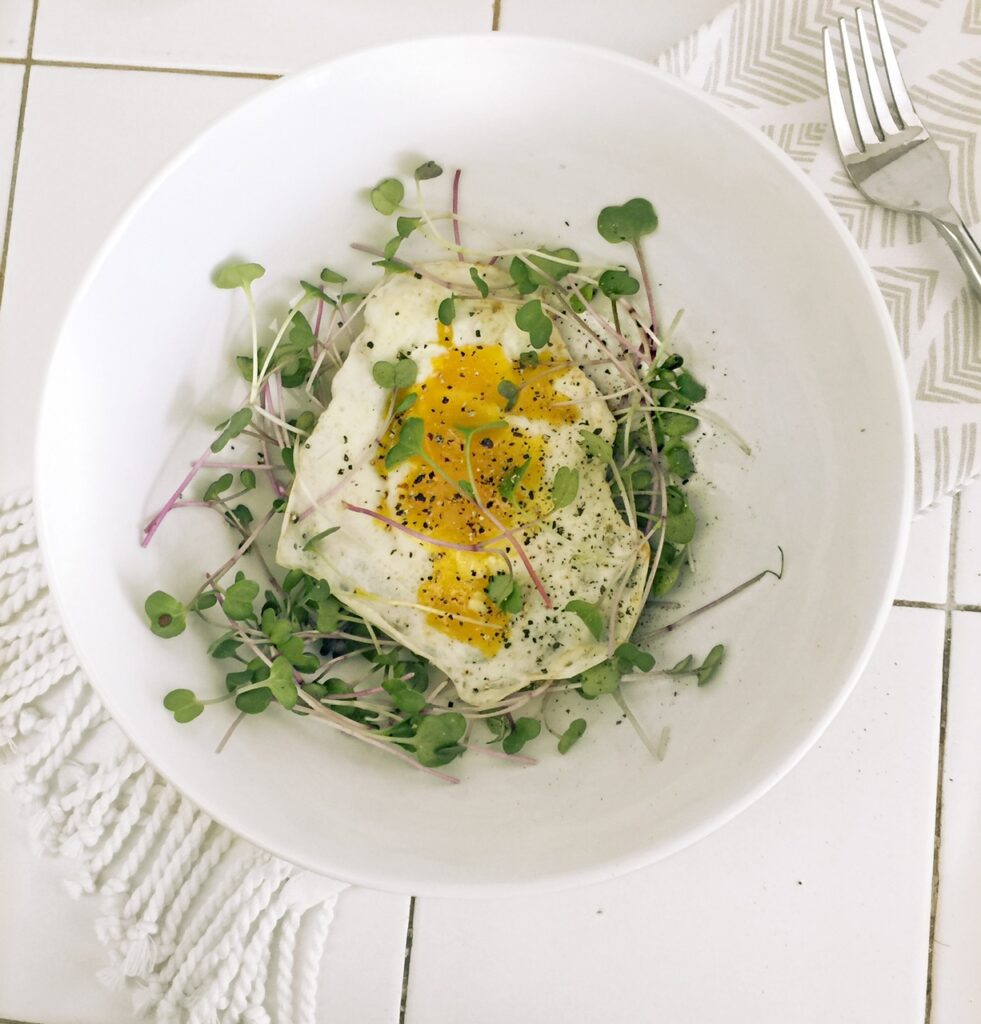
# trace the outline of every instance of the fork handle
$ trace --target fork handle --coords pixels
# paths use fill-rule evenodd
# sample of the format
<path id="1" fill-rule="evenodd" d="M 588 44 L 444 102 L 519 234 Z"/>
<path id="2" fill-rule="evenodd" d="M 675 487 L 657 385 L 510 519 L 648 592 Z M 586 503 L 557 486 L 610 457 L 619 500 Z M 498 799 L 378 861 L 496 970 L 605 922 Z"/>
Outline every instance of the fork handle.
<path id="1" fill-rule="evenodd" d="M 956 212 L 950 210 L 950 214 L 944 217 L 930 217 L 933 224 L 952 250 L 967 278 L 974 296 L 981 302 L 981 249 L 968 229 Z"/>

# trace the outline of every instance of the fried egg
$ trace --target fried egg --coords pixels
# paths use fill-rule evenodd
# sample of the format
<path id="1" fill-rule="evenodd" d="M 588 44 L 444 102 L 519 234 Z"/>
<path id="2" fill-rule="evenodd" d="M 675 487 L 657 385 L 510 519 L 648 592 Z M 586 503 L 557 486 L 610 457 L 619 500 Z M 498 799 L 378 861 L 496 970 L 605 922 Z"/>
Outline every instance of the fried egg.
<path id="1" fill-rule="evenodd" d="M 403 274 L 388 278 L 367 298 L 363 328 L 333 380 L 331 400 L 308 439 L 295 447 L 295 478 L 277 551 L 278 562 L 326 581 L 341 602 L 444 672 L 466 702 L 483 708 L 532 683 L 569 677 L 606 659 L 611 644 L 627 640 L 640 613 L 649 548 L 642 534 L 624 520 L 615 504 L 602 460 L 587 455 L 582 443 L 583 430 L 613 442 L 616 422 L 599 390 L 573 359 L 554 322 L 549 343 L 530 359 L 529 335 L 517 327 L 514 314 L 523 302 L 493 296 L 510 281 L 497 267 L 479 268 L 493 291 L 487 298 L 460 298 L 475 293 L 467 263 L 428 264 L 426 277 Z M 372 376 L 375 362 L 411 358 L 418 368 L 415 383 L 400 392 L 380 387 Z M 421 419 L 426 460 L 416 455 L 389 469 L 385 459 L 409 419 Z M 510 569 L 521 594 L 521 610 L 506 612 L 486 593 L 491 580 Z M 578 492 L 570 505 L 555 509 L 551 485 L 561 467 L 578 472 Z M 575 599 L 596 606 L 605 624 L 600 638 L 566 605 Z M 439 323 L 438 306 L 457 289 L 454 320 L 449 326 Z M 518 391 L 511 408 L 498 386 L 504 381 Z M 465 493 L 471 480 L 477 501 Z M 310 545 L 310 538 L 338 528 Z"/>

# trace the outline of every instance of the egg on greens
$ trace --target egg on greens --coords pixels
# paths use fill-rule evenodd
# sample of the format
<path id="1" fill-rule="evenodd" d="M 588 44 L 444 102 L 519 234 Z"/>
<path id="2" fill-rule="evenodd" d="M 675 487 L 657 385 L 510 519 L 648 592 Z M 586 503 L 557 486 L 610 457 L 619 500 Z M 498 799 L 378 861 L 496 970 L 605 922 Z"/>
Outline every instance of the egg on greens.
<path id="1" fill-rule="evenodd" d="M 572 358 L 556 326 L 531 335 L 515 322 L 523 300 L 454 296 L 452 288 L 475 294 L 467 263 L 430 264 L 429 273 L 452 287 L 406 273 L 386 279 L 367 299 L 363 328 L 333 380 L 331 401 L 308 439 L 295 450 L 296 474 L 277 551 L 278 563 L 325 580 L 339 599 L 380 629 L 445 672 L 464 700 L 480 708 L 534 682 L 568 677 L 606 660 L 611 643 L 627 641 L 639 614 L 650 550 L 642 534 L 621 517 L 607 481 L 602 449 L 615 439 L 615 421 L 598 389 Z M 507 276 L 495 267 L 479 268 L 491 289 L 508 284 Z"/>

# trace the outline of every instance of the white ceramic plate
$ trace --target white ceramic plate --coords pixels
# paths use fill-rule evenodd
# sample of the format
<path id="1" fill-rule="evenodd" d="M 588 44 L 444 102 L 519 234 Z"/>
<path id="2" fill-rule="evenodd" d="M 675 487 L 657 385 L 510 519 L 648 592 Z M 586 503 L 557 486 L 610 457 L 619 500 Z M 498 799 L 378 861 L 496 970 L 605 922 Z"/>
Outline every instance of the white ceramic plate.
<path id="1" fill-rule="evenodd" d="M 274 853 L 330 875 L 377 887 L 426 894 L 484 895 L 600 880 L 663 857 L 719 826 L 778 780 L 815 740 L 844 700 L 878 634 L 897 575 L 910 511 L 911 442 L 905 383 L 885 310 L 858 252 L 830 207 L 774 146 L 677 82 L 639 63 L 588 48 L 506 36 L 417 41 L 354 55 L 284 80 L 211 128 L 147 188 L 108 241 L 69 312 L 50 370 L 40 427 L 38 473 L 41 534 L 51 583 L 78 654 L 107 708 L 157 769 L 216 819 Z M 583 255 L 615 257 L 593 230 L 599 207 L 637 195 L 652 198 L 662 218 L 649 249 L 663 311 L 687 309 L 678 342 L 711 392 L 711 402 L 754 446 L 752 459 L 722 439 L 701 444 L 697 497 L 705 527 L 697 545 L 698 572 L 681 597 L 692 608 L 787 554 L 787 571 L 699 620 L 656 652 L 662 664 L 723 641 L 729 661 L 715 682 L 702 690 L 668 681 L 634 685 L 627 694 L 651 732 L 672 729 L 666 759 L 656 764 L 627 725 L 606 714 L 566 758 L 544 739 L 531 749 L 543 762 L 528 769 L 470 756 L 462 760 L 463 785 L 445 785 L 319 726 L 275 711 L 245 722 L 220 757 L 212 752 L 232 713 L 223 706 L 181 727 L 161 708 L 161 694 L 178 685 L 221 693 L 221 675 L 192 631 L 169 643 L 151 636 L 144 623 L 142 600 L 154 588 L 188 594 L 196 572 L 221 560 L 231 538 L 205 514 L 178 512 L 146 552 L 137 546 L 141 526 L 206 442 L 232 394 L 228 367 L 243 316 L 237 297 L 209 285 L 211 269 L 234 254 L 263 262 L 271 301 L 323 265 L 355 268 L 349 240 L 383 241 L 391 231 L 364 201 L 363 187 L 427 158 L 463 168 L 463 213 L 501 238 L 574 245 Z"/>

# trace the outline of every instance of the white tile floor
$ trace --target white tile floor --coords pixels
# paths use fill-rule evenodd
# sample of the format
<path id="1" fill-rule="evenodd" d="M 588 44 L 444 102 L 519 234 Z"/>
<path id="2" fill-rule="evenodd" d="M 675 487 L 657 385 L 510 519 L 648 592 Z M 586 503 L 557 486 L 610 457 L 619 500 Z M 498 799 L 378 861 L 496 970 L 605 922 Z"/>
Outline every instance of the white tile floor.
<path id="1" fill-rule="evenodd" d="M 0 56 L 18 58 L 24 57 L 27 52 L 33 5 L 31 0 L 5 0 L 0 7 Z"/>
<path id="2" fill-rule="evenodd" d="M 916 523 L 898 598 L 915 606 L 895 608 L 870 666 L 845 709 L 821 742 L 785 782 L 724 830 L 663 864 L 607 885 L 558 896 L 477 904 L 416 901 L 405 1020 L 410 1024 L 479 1024 L 491 1020 L 700 1024 L 804 1024 L 816 1020 L 870 1024 L 966 1024 L 981 1019 L 981 909 L 979 821 L 981 612 L 953 610 L 953 604 L 981 606 L 981 489 L 980 483 L 965 493 L 955 516 L 949 503 Z M 44 362 L 68 296 L 116 216 L 151 172 L 209 121 L 263 86 L 255 75 L 276 73 L 359 47 L 414 34 L 490 29 L 493 0 L 420 0 L 413 4 L 324 0 L 121 3 L 116 0 L 39 0 L 31 70 L 0 319 L 0 381 L 8 382 L 0 408 L 0 438 L 23 438 L 35 412 Z M 95 907 L 70 901 L 59 885 L 67 867 L 33 857 L 11 796 L 0 792 L 0 1016 L 48 1024 L 122 1024 L 133 1019 L 126 998 L 104 991 L 94 979 L 103 959 L 92 932 Z M 398 1020 L 409 900 L 361 890 L 342 897 L 327 949 L 318 1020 L 331 1023 L 394 1024 Z M 628 0 L 598 20 L 586 0 L 502 0 L 501 30 L 565 35 L 649 58 L 723 6 L 726 0 Z M 3 0 L 0 4 L 0 198 L 9 196 L 24 65 L 1 62 L 28 53 L 32 0 Z M 944 678 L 948 681 L 936 938 L 927 1003 L 936 791 Z M 0 443 L 0 493 L 30 483 L 30 445 Z M 244 73 L 247 77 L 51 67 L 42 62 L 138 65 Z M 952 517 L 957 521 L 957 556 L 950 593 L 949 554 Z"/>
<path id="3" fill-rule="evenodd" d="M 491 0 L 414 0 L 410 3 L 392 3 L 387 0 L 292 0 L 288 3 L 272 3 L 267 0 L 210 0 L 206 3 L 185 2 L 120 4 L 117 0 L 92 0 L 81 5 L 75 0 L 43 0 L 39 7 L 34 56 L 44 59 L 272 73 L 283 73 L 369 45 L 379 45 L 413 36 L 485 31 L 491 26 Z"/>

